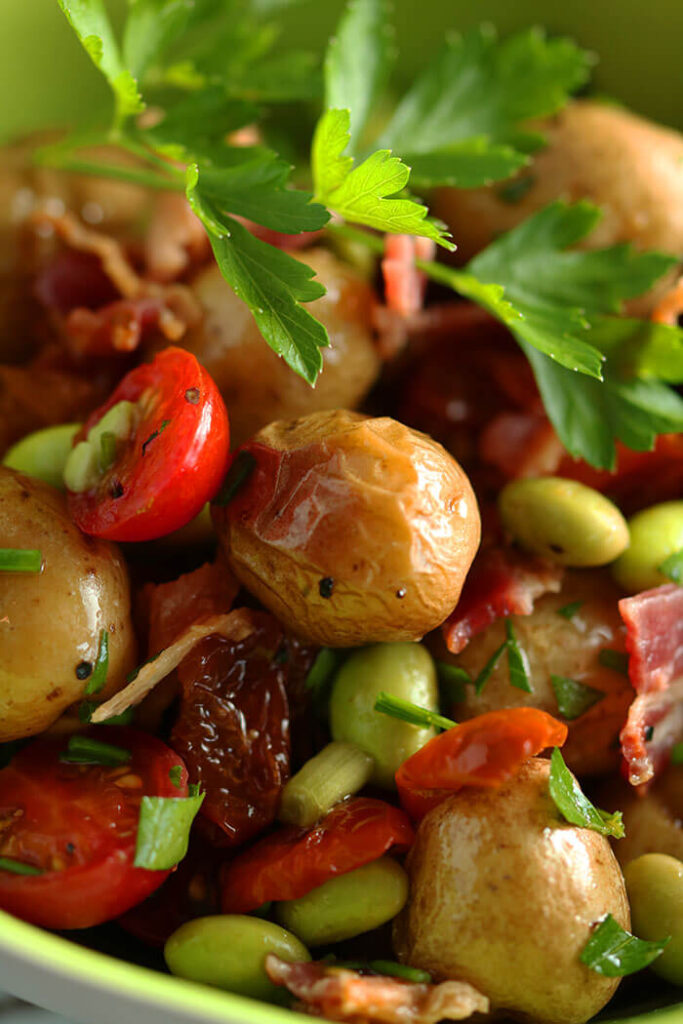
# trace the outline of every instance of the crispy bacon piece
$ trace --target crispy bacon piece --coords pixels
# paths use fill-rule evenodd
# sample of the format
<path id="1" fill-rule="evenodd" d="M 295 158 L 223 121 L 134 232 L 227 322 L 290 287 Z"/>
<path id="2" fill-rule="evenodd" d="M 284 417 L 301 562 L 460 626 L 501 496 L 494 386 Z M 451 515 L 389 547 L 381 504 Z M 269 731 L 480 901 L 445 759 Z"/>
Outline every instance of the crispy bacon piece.
<path id="1" fill-rule="evenodd" d="M 497 414 L 483 430 L 479 440 L 479 455 L 485 463 L 496 466 L 507 479 L 550 475 L 555 472 L 565 452 L 561 443 L 547 417 L 542 412 L 520 412 L 510 411 Z"/>
<path id="2" fill-rule="evenodd" d="M 161 584 L 147 584 L 144 589 L 148 608 L 149 629 L 148 644 L 148 654 L 152 656 L 170 645 L 188 628 L 195 622 L 202 621 L 212 616 L 229 612 L 239 589 L 239 584 L 223 556 L 219 554 L 215 561 L 204 565 L 169 582 Z"/>
<path id="3" fill-rule="evenodd" d="M 626 646 L 629 653 L 629 675 L 637 695 L 630 708 L 626 724 L 620 735 L 622 750 L 630 784 L 638 786 L 650 781 L 667 762 L 670 749 L 683 735 L 683 588 L 671 583 L 619 601 L 619 611 L 627 627 Z"/>
<path id="4" fill-rule="evenodd" d="M 270 953 L 265 960 L 266 972 L 273 983 L 286 987 L 298 1000 L 295 1009 L 330 1020 L 361 1024 L 368 1021 L 376 1021 L 385 1024 L 436 1024 L 443 1019 L 462 1020 L 477 1012 L 486 1013 L 489 1008 L 489 1000 L 466 982 L 448 981 L 437 984 L 416 983 L 393 977 L 360 974 L 356 971 L 320 963 L 288 963 Z"/>
<path id="5" fill-rule="evenodd" d="M 510 548 L 493 547 L 480 552 L 467 579 L 458 605 L 442 626 L 443 635 L 449 651 L 454 654 L 460 653 L 472 637 L 480 633 L 499 617 L 530 614 L 537 599 L 545 593 L 560 591 L 563 569 L 539 558 L 520 553 Z"/>
<path id="6" fill-rule="evenodd" d="M 429 260 L 433 258 L 436 246 L 432 240 L 406 235 L 386 234 L 385 239 L 385 255 L 381 265 L 385 286 L 386 305 L 403 316 L 409 316 L 421 309 L 423 303 L 427 277 L 416 267 L 416 259 Z"/>
<path id="7" fill-rule="evenodd" d="M 208 236 L 200 220 L 193 212 L 184 196 L 176 193 L 166 192 L 156 197 L 153 211 L 145 237 L 144 250 L 147 273 L 152 280 L 165 283 L 178 279 L 193 264 L 200 263 L 207 259 L 211 251 Z"/>

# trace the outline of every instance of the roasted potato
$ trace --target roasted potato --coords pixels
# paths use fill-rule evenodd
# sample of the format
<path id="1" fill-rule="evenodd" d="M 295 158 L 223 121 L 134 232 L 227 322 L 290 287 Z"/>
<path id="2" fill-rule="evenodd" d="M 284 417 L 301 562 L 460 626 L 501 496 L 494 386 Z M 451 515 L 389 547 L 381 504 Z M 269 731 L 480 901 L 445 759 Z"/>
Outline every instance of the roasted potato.
<path id="1" fill-rule="evenodd" d="M 522 170 L 514 182 L 520 197 L 512 201 L 515 192 L 508 182 L 475 190 L 439 189 L 434 198 L 434 211 L 449 225 L 458 244 L 458 258 L 465 261 L 489 244 L 501 233 L 512 228 L 556 198 L 572 201 L 586 198 L 604 209 L 603 218 L 586 243 L 592 248 L 632 241 L 639 249 L 660 249 L 683 258 L 683 136 L 671 128 L 664 128 L 612 104 L 583 100 L 573 102 L 542 127 L 549 144 L 535 156 L 531 167 Z"/>
<path id="2" fill-rule="evenodd" d="M 619 755 L 617 739 L 634 694 L 627 676 L 600 664 L 598 657 L 603 648 L 624 652 L 625 628 L 618 612 L 617 602 L 622 595 L 605 572 L 593 570 L 567 571 L 561 592 L 542 596 L 529 616 L 513 616 L 511 620 L 527 665 L 532 692 L 528 693 L 510 685 L 507 660 L 501 657 L 479 696 L 468 685 L 466 700 L 453 708 L 453 715 L 459 721 L 497 708 L 527 705 L 538 707 L 561 719 L 556 695 L 551 682 L 551 675 L 569 678 L 605 695 L 577 718 L 568 720 L 569 738 L 563 751 L 567 764 L 579 775 L 602 774 L 616 767 Z M 439 647 L 437 656 L 465 668 L 474 679 L 505 638 L 505 620 L 499 619 L 471 640 L 461 654 L 454 656 Z M 578 601 L 581 605 L 569 620 L 558 613 L 558 609 Z"/>
<path id="3" fill-rule="evenodd" d="M 524 765 L 518 775 L 497 789 L 465 789 L 440 804 L 423 819 L 407 861 L 411 898 L 394 925 L 394 948 L 400 961 L 431 972 L 436 980 L 456 979 L 467 981 L 491 1000 L 492 1009 L 533 1021 L 580 1024 L 596 1014 L 616 990 L 618 979 L 602 977 L 578 961 L 594 925 L 609 912 L 623 928 L 629 928 L 630 916 L 622 875 L 607 840 L 596 832 L 572 826 L 561 820 L 548 792 L 549 762 L 533 758 Z"/>
<path id="4" fill-rule="evenodd" d="M 610 791 L 604 794 L 604 806 L 621 809 L 626 833 L 625 838 L 615 843 L 615 852 L 622 866 L 642 855 L 649 853 L 664 853 L 683 861 L 683 823 L 681 819 L 683 804 L 683 768 L 672 765 L 659 777 L 651 788 L 645 793 L 625 784 L 610 787 Z"/>
<path id="5" fill-rule="evenodd" d="M 357 272 L 324 249 L 311 249 L 302 254 L 301 259 L 313 268 L 327 291 L 326 295 L 305 307 L 327 327 L 331 345 L 323 350 L 324 367 L 314 390 L 300 378 L 266 345 L 246 304 L 236 296 L 215 265 L 202 270 L 192 282 L 192 289 L 204 309 L 204 320 L 181 341 L 208 370 L 219 387 L 229 411 L 233 446 L 244 442 L 262 427 L 274 420 L 294 418 L 312 412 L 337 408 L 354 408 L 362 399 L 378 376 L 380 364 L 372 339 L 371 314 L 374 297 L 372 289 Z"/>
<path id="6" fill-rule="evenodd" d="M 119 689 L 136 661 L 136 647 L 130 615 L 130 596 L 126 566 L 114 545 L 83 536 L 68 516 L 64 496 L 45 483 L 3 467 L 0 471 L 0 548 L 38 549 L 42 556 L 42 569 L 37 575 L 0 572 L 0 742 L 37 734 L 52 724 L 70 704 L 82 697 L 99 650 L 101 629 L 107 630 L 109 659 L 106 688 L 97 696 L 107 696 Z"/>
<path id="7" fill-rule="evenodd" d="M 443 621 L 456 603 L 479 542 L 480 523 L 476 500 L 466 476 L 452 457 L 435 441 L 389 418 L 370 419 L 349 411 L 319 412 L 294 421 L 271 423 L 242 449 L 242 457 L 256 459 L 255 469 L 236 497 L 223 507 L 214 507 L 214 523 L 236 577 L 293 632 L 312 643 L 341 647 L 377 642 L 418 639 Z"/>

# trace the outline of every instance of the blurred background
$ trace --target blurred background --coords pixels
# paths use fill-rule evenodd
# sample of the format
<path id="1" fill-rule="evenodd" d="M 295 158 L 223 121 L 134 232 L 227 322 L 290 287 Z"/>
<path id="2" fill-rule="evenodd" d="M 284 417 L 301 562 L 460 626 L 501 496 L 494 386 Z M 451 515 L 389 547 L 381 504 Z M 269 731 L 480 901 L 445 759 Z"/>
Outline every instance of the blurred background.
<path id="1" fill-rule="evenodd" d="M 464 29 L 484 21 L 492 21 L 502 33 L 531 24 L 545 25 L 549 31 L 569 34 L 600 56 L 594 79 L 595 88 L 658 120 L 683 128 L 683 2 L 679 0 L 575 0 L 561 4 L 544 0 L 410 0 L 395 0 L 401 58 L 399 72 L 406 80 L 442 40 L 445 29 Z M 107 91 L 73 36 L 55 0 L 0 0 L 0 140 L 48 125 L 68 125 L 107 102 Z M 297 4 L 280 12 L 284 28 L 281 44 L 306 48 L 319 48 L 332 30 L 344 0 L 317 0 Z M 111 0 L 111 10 L 121 10 L 124 0 Z"/>

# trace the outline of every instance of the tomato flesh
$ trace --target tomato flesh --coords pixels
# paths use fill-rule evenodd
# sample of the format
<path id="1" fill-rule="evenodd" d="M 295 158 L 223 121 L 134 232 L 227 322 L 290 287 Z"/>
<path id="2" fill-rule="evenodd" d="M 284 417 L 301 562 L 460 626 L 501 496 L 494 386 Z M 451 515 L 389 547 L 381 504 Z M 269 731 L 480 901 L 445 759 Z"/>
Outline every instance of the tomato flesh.
<path id="1" fill-rule="evenodd" d="M 0 774 L 0 857 L 16 860 L 41 870 L 41 875 L 21 875 L 0 869 L 0 908 L 30 922 L 57 929 L 85 928 L 110 920 L 141 901 L 162 884 L 169 871 L 152 871 L 133 867 L 141 796 L 183 797 L 187 795 L 187 773 L 180 757 L 153 736 L 127 729 L 99 727 L 87 735 L 131 751 L 131 761 L 117 767 L 66 764 L 58 761 L 67 744 L 64 738 L 43 738 L 24 748 Z M 173 782 L 168 772 L 180 765 L 179 787 Z"/>
<path id="2" fill-rule="evenodd" d="M 82 440 L 112 407 L 125 400 L 135 404 L 139 414 L 133 436 L 118 445 L 115 461 L 101 476 L 96 486 L 84 492 L 68 494 L 69 508 L 74 521 L 86 533 L 115 541 L 143 541 L 163 536 L 187 524 L 216 493 L 225 474 L 229 455 L 229 428 L 227 411 L 215 384 L 193 355 L 177 347 L 169 347 L 158 354 L 152 363 L 141 365 L 125 376 L 106 403 L 92 414 L 76 441 Z"/>

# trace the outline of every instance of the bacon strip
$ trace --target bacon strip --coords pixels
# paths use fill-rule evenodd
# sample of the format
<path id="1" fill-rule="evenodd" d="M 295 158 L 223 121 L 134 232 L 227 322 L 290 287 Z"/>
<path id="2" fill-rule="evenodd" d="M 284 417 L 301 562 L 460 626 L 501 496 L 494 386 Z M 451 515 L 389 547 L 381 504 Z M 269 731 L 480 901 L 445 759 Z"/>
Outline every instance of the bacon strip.
<path id="1" fill-rule="evenodd" d="M 386 234 L 385 239 L 385 255 L 380 267 L 384 278 L 386 302 L 388 307 L 403 316 L 409 316 L 422 308 L 426 284 L 426 276 L 416 268 L 416 259 L 429 260 L 433 258 L 436 246 L 433 241 L 408 235 L 400 235 Z"/>
<path id="2" fill-rule="evenodd" d="M 360 974 L 356 971 L 320 963 L 288 963 L 270 953 L 265 960 L 266 970 L 271 981 L 288 989 L 299 1001 L 295 1008 L 311 1015 L 358 1024 L 369 1021 L 376 1021 L 385 1024 L 436 1024 L 443 1019 L 462 1020 L 476 1013 L 488 1013 L 489 1000 L 466 982 L 448 981 L 436 985 L 411 982 L 392 977 Z"/>
<path id="3" fill-rule="evenodd" d="M 478 556 L 468 576 L 458 605 L 442 626 L 443 635 L 449 651 L 454 654 L 460 653 L 472 637 L 478 634 L 500 617 L 515 615 L 528 615 L 533 611 L 534 601 L 547 592 L 559 593 L 563 572 L 562 568 L 535 557 L 522 554 L 508 548 L 488 548 Z"/>
<path id="4" fill-rule="evenodd" d="M 626 625 L 626 647 L 629 654 L 629 676 L 637 694 L 629 710 L 627 721 L 620 735 L 621 745 L 630 783 L 636 787 L 648 782 L 666 765 L 670 749 L 683 735 L 683 588 L 671 583 L 619 601 L 619 611 Z"/>

